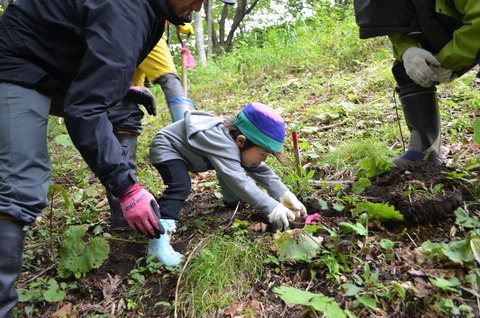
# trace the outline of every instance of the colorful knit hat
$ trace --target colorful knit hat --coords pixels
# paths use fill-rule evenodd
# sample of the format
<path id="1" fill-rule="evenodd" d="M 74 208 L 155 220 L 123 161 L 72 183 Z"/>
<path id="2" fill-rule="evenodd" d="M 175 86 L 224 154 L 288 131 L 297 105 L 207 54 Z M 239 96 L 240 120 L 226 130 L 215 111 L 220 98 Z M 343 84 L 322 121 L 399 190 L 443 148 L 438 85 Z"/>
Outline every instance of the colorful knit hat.
<path id="1" fill-rule="evenodd" d="M 275 110 L 264 104 L 258 102 L 254 102 L 249 104 L 240 111 L 235 119 L 234 124 L 245 137 L 256 145 L 272 151 L 280 162 L 284 161 L 281 151 L 285 137 L 285 125 L 283 120 Z"/>

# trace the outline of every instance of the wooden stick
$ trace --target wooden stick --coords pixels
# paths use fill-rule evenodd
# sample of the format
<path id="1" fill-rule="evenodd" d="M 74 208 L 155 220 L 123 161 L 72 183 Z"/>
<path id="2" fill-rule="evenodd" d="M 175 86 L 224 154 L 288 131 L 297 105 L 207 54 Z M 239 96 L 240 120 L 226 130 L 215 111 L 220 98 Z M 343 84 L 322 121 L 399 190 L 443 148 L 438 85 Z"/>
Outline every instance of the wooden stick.
<path id="1" fill-rule="evenodd" d="M 300 167 L 301 167 L 300 157 L 299 153 L 298 142 L 298 132 L 296 131 L 292 131 L 292 137 L 294 149 L 295 158 L 296 168 L 298 176 L 303 177 L 302 174 Z"/>

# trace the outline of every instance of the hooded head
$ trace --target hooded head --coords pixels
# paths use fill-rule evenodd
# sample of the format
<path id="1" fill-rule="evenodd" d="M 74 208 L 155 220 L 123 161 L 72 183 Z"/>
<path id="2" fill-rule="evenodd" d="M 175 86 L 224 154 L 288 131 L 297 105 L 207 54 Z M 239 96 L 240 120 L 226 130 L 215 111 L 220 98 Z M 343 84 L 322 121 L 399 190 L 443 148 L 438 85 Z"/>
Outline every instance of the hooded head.
<path id="1" fill-rule="evenodd" d="M 249 140 L 256 145 L 269 150 L 275 155 L 280 162 L 284 161 L 281 151 L 285 138 L 285 124 L 282 118 L 275 110 L 268 106 L 258 102 L 254 102 L 249 104 L 238 113 L 234 123 L 240 132 Z"/>

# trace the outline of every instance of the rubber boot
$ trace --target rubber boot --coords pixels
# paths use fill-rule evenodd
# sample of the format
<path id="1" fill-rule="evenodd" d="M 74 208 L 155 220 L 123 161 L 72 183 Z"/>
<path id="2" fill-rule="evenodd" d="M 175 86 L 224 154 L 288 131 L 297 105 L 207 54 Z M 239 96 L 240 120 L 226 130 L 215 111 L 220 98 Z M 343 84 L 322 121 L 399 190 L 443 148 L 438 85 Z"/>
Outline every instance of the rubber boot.
<path id="1" fill-rule="evenodd" d="M 109 203 L 111 215 L 110 224 L 112 229 L 120 229 L 129 228 L 129 225 L 123 214 L 118 198 L 109 191 L 107 191 L 107 196 Z M 129 166 L 132 171 L 136 174 L 136 170 L 137 166 L 136 162 L 137 142 L 138 136 L 134 134 L 116 133 L 117 138 L 122 146 L 126 148 L 129 154 Z"/>
<path id="2" fill-rule="evenodd" d="M 424 160 L 438 164 L 442 163 L 440 152 L 440 143 L 441 139 L 440 130 L 440 118 L 435 87 L 419 89 L 417 85 L 410 85 L 399 89 L 399 95 L 407 126 L 411 133 L 410 142 L 407 151 L 400 156 L 390 161 L 398 167 L 403 166 L 417 160 Z"/>
<path id="3" fill-rule="evenodd" d="M 25 241 L 25 237 L 28 226 L 15 220 L 0 218 L 0 317 L 5 318 L 13 318 L 12 309 L 18 304 L 18 295 L 14 287 L 14 283 L 18 278 L 21 272 L 22 266 L 22 258 Z"/>
<path id="4" fill-rule="evenodd" d="M 175 251 L 171 245 L 170 242 L 173 234 L 176 230 L 176 221 L 172 219 L 160 219 L 160 223 L 161 223 L 165 230 L 165 234 L 161 235 L 161 237 L 157 239 L 151 239 L 149 244 L 148 253 L 150 255 L 154 255 L 157 259 L 163 263 L 168 266 L 175 266 L 179 265 L 182 261 L 183 255 Z"/>
<path id="5" fill-rule="evenodd" d="M 185 111 L 190 110 L 194 110 L 196 109 L 192 100 L 186 97 L 186 94 L 182 85 L 180 79 L 177 74 L 173 73 L 168 73 L 155 80 L 161 87 L 164 93 L 170 113 L 172 121 L 173 122 L 184 119 L 184 115 Z"/>

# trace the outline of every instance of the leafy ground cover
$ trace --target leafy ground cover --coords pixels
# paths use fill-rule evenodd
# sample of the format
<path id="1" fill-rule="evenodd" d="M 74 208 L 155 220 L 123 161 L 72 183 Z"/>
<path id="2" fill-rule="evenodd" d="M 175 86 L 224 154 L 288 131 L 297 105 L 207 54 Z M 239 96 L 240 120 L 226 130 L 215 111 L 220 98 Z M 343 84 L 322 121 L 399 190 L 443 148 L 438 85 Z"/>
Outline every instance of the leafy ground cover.
<path id="1" fill-rule="evenodd" d="M 479 315 L 480 207 L 479 150 L 474 141 L 474 123 L 480 109 L 479 84 L 474 72 L 438 89 L 442 125 L 444 166 L 435 166 L 422 162 L 400 169 L 390 170 L 385 160 L 401 153 L 403 122 L 397 115 L 389 66 L 392 62 L 387 41 L 382 39 L 359 41 L 351 10 L 334 10 L 320 6 L 315 19 L 258 31 L 255 36 L 239 39 L 240 46 L 203 69 L 197 68 L 190 73 L 190 95 L 197 107 L 227 117 L 233 116 L 246 103 L 257 100 L 273 106 L 280 111 L 287 124 L 286 163 L 282 166 L 272 158 L 267 161 L 306 205 L 311 221 L 297 220 L 291 224 L 292 231 L 272 234 L 263 215 L 244 204 L 224 206 L 214 172 L 192 175 L 192 192 L 181 213 L 181 223 L 172 243 L 185 257 L 185 263 L 179 268 L 168 267 L 147 257 L 147 240 L 131 231 L 112 231 L 109 227 L 109 212 L 104 190 L 72 147 L 60 119 L 51 118 L 49 138 L 54 168 L 49 208 L 28 233 L 23 273 L 16 286 L 20 294 L 18 317 L 331 317 L 474 317 Z M 152 192 L 160 196 L 164 185 L 148 161 L 148 147 L 154 133 L 169 122 L 168 113 L 160 111 L 156 118 L 145 118 L 138 154 L 138 179 Z M 291 136 L 292 131 L 298 132 L 301 164 L 297 168 Z M 155 86 L 153 90 L 162 108 L 162 92 Z"/>

